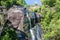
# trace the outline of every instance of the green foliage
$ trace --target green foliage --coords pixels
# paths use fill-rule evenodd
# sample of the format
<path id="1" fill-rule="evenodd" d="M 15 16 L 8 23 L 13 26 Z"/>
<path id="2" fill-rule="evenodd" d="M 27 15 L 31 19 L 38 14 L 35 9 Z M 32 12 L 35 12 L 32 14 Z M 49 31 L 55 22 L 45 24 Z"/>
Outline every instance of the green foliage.
<path id="1" fill-rule="evenodd" d="M 56 0 L 42 0 L 42 3 L 45 5 L 51 6 L 49 7 L 55 6 L 55 4 Z"/>
<path id="2" fill-rule="evenodd" d="M 8 7 L 6 8 L 13 6 L 11 5 L 15 5 L 24 6 L 26 4 L 25 1 L 26 0 L 1 0 L 0 3 L 1 1 L 0 5 L 4 6 Z"/>
<path id="3" fill-rule="evenodd" d="M 4 25 L 4 18 L 2 14 L 0 14 L 0 26 Z"/>
<path id="4" fill-rule="evenodd" d="M 43 39 L 46 40 L 60 40 L 60 31 L 59 33 L 60 29 L 60 26 L 59 28 L 60 24 L 60 0 L 44 0 L 44 3 L 41 8 L 42 9 L 42 13 L 40 13 L 44 16 L 43 17 L 41 20 L 41 24 L 42 28 L 44 30 L 44 34 L 43 32 L 44 36 Z M 47 4 L 49 6 L 44 5 Z M 54 2 L 52 1 L 56 1 L 57 2 Z M 52 2 L 52 4 L 50 3 Z M 53 5 L 54 3 L 54 7 Z M 46 2 L 48 3 L 45 3 Z M 51 4 L 51 5 L 50 6 L 50 4 Z"/>
<path id="5" fill-rule="evenodd" d="M 56 5 L 55 6 L 57 11 L 60 11 L 60 0 L 56 0 L 56 4 L 55 2 Z"/>
<path id="6" fill-rule="evenodd" d="M 0 37 L 1 39 L 0 40 L 17 40 L 17 37 L 15 36 L 17 36 L 15 32 L 12 28 L 9 28 L 7 29 L 2 32 L 2 36 Z"/>
<path id="7" fill-rule="evenodd" d="M 23 5 L 24 7 L 25 3 L 26 5 L 25 0 L 17 0 L 17 2 L 16 3 L 22 6 Z"/>
<path id="8" fill-rule="evenodd" d="M 9 27 L 6 23 L 5 26 L 6 29 L 3 29 L 0 39 L 1 40 L 18 40 L 17 35 L 14 29 L 12 28 L 10 28 L 10 25 Z"/>
<path id="9" fill-rule="evenodd" d="M 37 12 L 38 12 L 39 8 L 38 10 L 37 8 L 32 11 Z"/>

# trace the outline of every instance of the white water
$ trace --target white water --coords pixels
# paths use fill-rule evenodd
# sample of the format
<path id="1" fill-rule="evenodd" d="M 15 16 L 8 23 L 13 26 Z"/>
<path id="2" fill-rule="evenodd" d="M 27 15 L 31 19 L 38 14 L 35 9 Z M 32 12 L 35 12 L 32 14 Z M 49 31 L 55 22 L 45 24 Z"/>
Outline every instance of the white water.
<path id="1" fill-rule="evenodd" d="M 42 40 L 41 35 L 41 29 L 38 23 L 36 24 L 36 28 L 35 31 L 36 29 L 36 34 L 34 34 L 34 28 L 32 28 L 31 24 L 32 26 L 31 21 L 31 20 L 28 14 L 29 13 L 26 13 L 28 20 L 29 18 L 30 28 L 31 28 L 30 31 L 32 39 L 33 40 Z"/>
<path id="2" fill-rule="evenodd" d="M 36 25 L 36 34 L 37 40 L 42 40 L 41 33 L 42 35 L 41 29 L 38 23 Z"/>
<path id="3" fill-rule="evenodd" d="M 32 40 L 36 40 L 36 37 L 35 37 L 33 28 L 31 28 L 31 20 L 28 14 L 29 13 L 25 13 L 27 14 L 28 21 L 29 20 L 31 30 L 30 28 L 30 32 L 31 34 Z"/>
<path id="4" fill-rule="evenodd" d="M 31 34 L 32 40 L 36 40 L 36 36 L 35 38 L 33 27 L 31 30 L 30 28 L 30 32 Z"/>

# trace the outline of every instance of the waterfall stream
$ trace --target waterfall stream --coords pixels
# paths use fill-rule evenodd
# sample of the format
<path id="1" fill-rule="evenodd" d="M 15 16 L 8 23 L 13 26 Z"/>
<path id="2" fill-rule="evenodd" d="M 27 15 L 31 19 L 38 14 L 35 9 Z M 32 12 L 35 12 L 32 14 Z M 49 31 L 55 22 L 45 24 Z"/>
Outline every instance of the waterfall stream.
<path id="1" fill-rule="evenodd" d="M 34 28 L 32 28 L 31 20 L 29 16 L 28 13 L 26 13 L 27 17 L 28 18 L 30 25 L 30 33 L 31 33 L 32 40 L 41 40 L 41 29 L 38 23 L 35 25 L 36 26 L 36 29 L 35 29 L 36 30 L 36 34 L 34 33 Z M 35 16 L 35 15 L 34 16 Z M 34 18 L 35 18 L 35 17 Z"/>
<path id="2" fill-rule="evenodd" d="M 41 34 L 42 34 L 41 29 L 39 24 L 37 22 L 36 27 L 36 36 L 38 40 L 42 40 L 41 37 L 42 39 Z"/>
<path id="3" fill-rule="evenodd" d="M 32 28 L 31 21 L 31 20 L 28 14 L 28 13 L 25 14 L 27 15 L 30 25 L 30 29 L 31 27 L 30 31 L 32 39 L 32 40 L 36 40 L 34 33 L 33 27 L 32 29 L 31 26 Z"/>

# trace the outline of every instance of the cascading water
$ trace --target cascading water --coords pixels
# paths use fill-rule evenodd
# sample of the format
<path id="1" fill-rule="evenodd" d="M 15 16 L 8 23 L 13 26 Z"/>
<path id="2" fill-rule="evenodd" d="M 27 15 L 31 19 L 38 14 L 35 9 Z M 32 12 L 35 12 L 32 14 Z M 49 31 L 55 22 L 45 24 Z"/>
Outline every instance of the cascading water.
<path id="1" fill-rule="evenodd" d="M 34 29 L 32 29 L 34 28 L 30 29 L 31 37 L 32 35 L 32 40 L 37 40 L 35 35 L 34 34 Z"/>
<path id="2" fill-rule="evenodd" d="M 31 20 L 28 14 L 28 13 L 25 14 L 27 15 L 30 25 L 31 30 L 30 28 L 31 37 L 32 35 L 32 40 L 36 40 L 36 37 L 35 37 L 33 28 L 31 28 L 32 27 L 31 22 Z"/>
<path id="3" fill-rule="evenodd" d="M 41 28 L 40 28 L 40 25 L 37 22 L 35 26 L 37 28 L 35 30 L 36 30 L 34 34 L 34 27 L 33 28 L 31 23 L 31 18 L 29 17 L 29 13 L 26 13 L 26 15 L 28 19 L 30 24 L 30 33 L 31 33 L 32 40 L 43 40 L 41 39 Z M 36 15 L 34 15 L 32 12 L 31 14 L 32 14 L 31 16 L 34 18 L 34 21 L 36 16 Z M 33 22 L 33 23 L 35 23 Z M 33 15 L 33 16 L 32 15 Z"/>
<path id="4" fill-rule="evenodd" d="M 36 34 L 37 40 L 42 40 L 41 37 L 41 32 L 42 34 L 40 26 L 37 22 L 36 27 Z"/>

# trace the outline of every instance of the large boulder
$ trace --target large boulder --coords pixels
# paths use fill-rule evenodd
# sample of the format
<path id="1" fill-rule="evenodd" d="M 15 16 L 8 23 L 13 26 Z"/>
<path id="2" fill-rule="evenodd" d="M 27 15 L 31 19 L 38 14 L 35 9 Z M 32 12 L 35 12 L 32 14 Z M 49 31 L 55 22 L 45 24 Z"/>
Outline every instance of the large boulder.
<path id="1" fill-rule="evenodd" d="M 23 24 L 24 14 L 22 10 L 20 9 L 23 9 L 17 6 L 14 6 L 10 8 L 7 13 L 8 13 L 7 16 L 8 14 L 7 19 L 12 23 L 13 27 L 14 28 L 15 28 L 19 30 L 24 31 L 23 28 Z"/>

